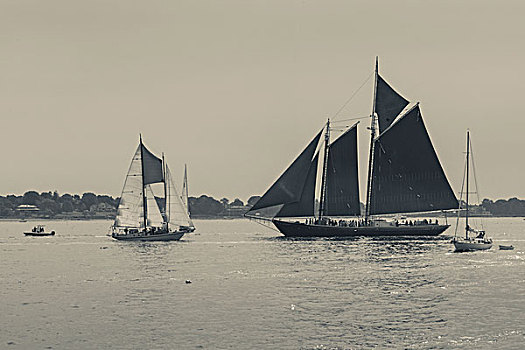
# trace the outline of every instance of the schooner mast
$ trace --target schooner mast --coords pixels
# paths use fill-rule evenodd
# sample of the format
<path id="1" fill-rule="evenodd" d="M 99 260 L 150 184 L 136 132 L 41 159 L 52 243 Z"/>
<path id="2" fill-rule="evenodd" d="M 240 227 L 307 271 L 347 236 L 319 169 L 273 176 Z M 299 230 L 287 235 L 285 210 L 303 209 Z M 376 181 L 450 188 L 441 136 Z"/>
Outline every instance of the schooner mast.
<path id="1" fill-rule="evenodd" d="M 468 238 L 469 226 L 468 222 L 469 216 L 469 167 L 470 145 L 470 133 L 468 129 L 467 132 L 467 145 L 466 150 L 467 148 L 466 157 L 466 205 L 465 226 L 465 234 L 467 240 Z"/>
<path id="2" fill-rule="evenodd" d="M 376 97 L 378 74 L 378 57 L 376 56 L 375 68 L 374 75 L 374 88 L 372 109 L 371 118 L 371 123 L 370 127 L 371 135 L 368 167 L 367 186 L 366 196 L 365 213 L 365 219 L 367 221 L 370 214 L 370 202 L 372 187 L 372 178 L 373 174 L 372 172 L 374 153 L 375 144 L 376 118 Z"/>
<path id="3" fill-rule="evenodd" d="M 144 229 L 148 228 L 147 227 L 147 201 L 146 192 L 145 175 L 144 160 L 144 156 L 143 152 L 144 148 L 142 141 L 142 137 L 140 133 L 139 138 L 140 136 L 140 145 L 141 163 L 141 167 L 142 177 L 141 175 L 142 183 L 143 207 L 143 211 Z"/>
<path id="4" fill-rule="evenodd" d="M 330 119 L 328 119 L 326 126 L 325 139 L 324 150 L 323 167 L 322 171 L 321 188 L 321 192 L 319 210 L 319 219 L 321 220 L 325 213 L 326 195 L 326 183 L 327 173 L 328 159 L 330 143 Z"/>
<path id="5" fill-rule="evenodd" d="M 166 166 L 164 155 L 164 153 L 162 153 L 162 168 L 164 181 L 164 199 L 165 197 L 164 204 L 164 219 L 166 227 L 166 230 L 169 230 L 169 219 L 168 215 L 169 211 L 169 205 L 167 185 Z"/>

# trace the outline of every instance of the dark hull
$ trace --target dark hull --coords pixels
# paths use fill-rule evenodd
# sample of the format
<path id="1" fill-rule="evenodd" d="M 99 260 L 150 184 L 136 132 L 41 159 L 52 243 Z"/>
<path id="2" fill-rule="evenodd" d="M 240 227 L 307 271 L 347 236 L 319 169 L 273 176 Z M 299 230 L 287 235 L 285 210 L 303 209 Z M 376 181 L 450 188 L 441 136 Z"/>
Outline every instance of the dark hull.
<path id="1" fill-rule="evenodd" d="M 122 235 L 112 235 L 112 239 L 113 238 L 117 240 L 128 241 L 176 241 L 180 240 L 183 236 L 185 232 L 168 232 L 170 233 L 147 234 L 141 233 Z"/>
<path id="2" fill-rule="evenodd" d="M 33 232 L 24 232 L 24 235 L 29 236 L 54 236 L 55 234 L 55 232 L 43 232 L 39 233 Z"/>
<path id="3" fill-rule="evenodd" d="M 319 225 L 309 225 L 302 223 L 281 221 L 273 219 L 273 223 L 282 234 L 289 237 L 341 237 L 364 236 L 436 236 L 444 232 L 451 225 L 430 225 L 404 226 L 372 227 L 346 227 Z"/>

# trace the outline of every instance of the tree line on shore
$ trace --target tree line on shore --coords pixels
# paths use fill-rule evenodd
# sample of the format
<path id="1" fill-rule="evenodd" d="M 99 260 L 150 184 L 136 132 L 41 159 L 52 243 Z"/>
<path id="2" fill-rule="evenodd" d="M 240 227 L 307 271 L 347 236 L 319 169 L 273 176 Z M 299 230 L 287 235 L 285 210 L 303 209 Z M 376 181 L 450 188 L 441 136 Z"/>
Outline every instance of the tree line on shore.
<path id="1" fill-rule="evenodd" d="M 26 218 L 30 217 L 47 218 L 113 218 L 116 212 L 120 198 L 107 195 L 99 195 L 89 192 L 81 194 L 60 194 L 56 191 L 39 193 L 35 191 L 29 191 L 21 195 L 14 195 L 0 196 L 0 218 Z M 226 198 L 218 200 L 205 194 L 198 197 L 189 197 L 189 204 L 192 217 L 240 217 L 258 200 L 259 196 L 253 196 L 245 203 L 237 198 L 232 201 Z"/>
<path id="2" fill-rule="evenodd" d="M 89 192 L 78 194 L 60 194 L 56 191 L 52 192 L 43 192 L 29 191 L 21 195 L 14 195 L 0 196 L 0 218 L 16 218 L 33 217 L 56 218 L 110 218 L 114 217 L 120 199 L 107 195 L 99 195 Z M 246 203 L 238 198 L 231 201 L 227 198 L 216 199 L 205 194 L 198 197 L 189 197 L 189 204 L 192 217 L 241 217 L 261 197 L 257 196 L 250 197 Z M 495 200 L 485 199 L 478 205 L 471 206 L 473 214 L 492 216 L 525 216 L 525 201 L 517 198 L 511 198 L 507 200 L 503 199 Z"/>

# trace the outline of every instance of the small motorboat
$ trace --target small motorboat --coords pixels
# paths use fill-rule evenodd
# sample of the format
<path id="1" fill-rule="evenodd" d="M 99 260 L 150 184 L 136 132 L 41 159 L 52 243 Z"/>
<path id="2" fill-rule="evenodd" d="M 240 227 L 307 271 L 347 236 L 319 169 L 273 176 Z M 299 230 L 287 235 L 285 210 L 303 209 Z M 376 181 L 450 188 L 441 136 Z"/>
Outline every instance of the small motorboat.
<path id="1" fill-rule="evenodd" d="M 46 231 L 44 225 L 37 225 L 30 231 L 26 231 L 25 230 L 24 235 L 29 236 L 53 236 L 55 235 L 55 231 Z"/>
<path id="2" fill-rule="evenodd" d="M 513 245 L 499 245 L 499 249 L 502 250 L 514 250 L 514 249 Z"/>

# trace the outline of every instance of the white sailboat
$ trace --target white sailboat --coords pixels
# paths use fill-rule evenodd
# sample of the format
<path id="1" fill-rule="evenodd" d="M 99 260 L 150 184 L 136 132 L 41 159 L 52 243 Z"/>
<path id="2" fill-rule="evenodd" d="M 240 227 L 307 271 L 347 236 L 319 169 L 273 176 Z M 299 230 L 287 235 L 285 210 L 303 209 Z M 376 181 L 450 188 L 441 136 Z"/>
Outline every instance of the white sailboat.
<path id="1" fill-rule="evenodd" d="M 470 164 L 471 144 L 469 131 L 467 131 L 466 167 L 464 183 L 466 186 L 466 196 L 465 227 L 465 238 L 461 238 L 457 236 L 457 224 L 456 226 L 456 230 L 454 238 L 452 242 L 454 245 L 457 252 L 484 250 L 489 250 L 492 246 L 492 239 L 488 238 L 485 231 L 483 229 L 479 230 L 472 228 L 469 224 L 469 190 Z M 461 211 L 460 209 L 458 212 L 458 224 Z M 477 188 L 477 181 L 475 181 L 476 185 Z M 476 194 L 478 190 L 476 187 Z M 474 166 L 472 170 L 475 170 Z"/>
<path id="2" fill-rule="evenodd" d="M 183 203 L 175 188 L 171 174 L 163 156 L 159 158 L 149 151 L 144 145 L 140 136 L 139 145 L 134 155 L 126 177 L 115 220 L 111 232 L 113 238 L 119 240 L 161 241 L 180 240 L 186 232 L 191 232 L 186 228 L 194 226 Z M 152 187 L 157 184 L 163 184 L 163 197 L 156 197 Z"/>

